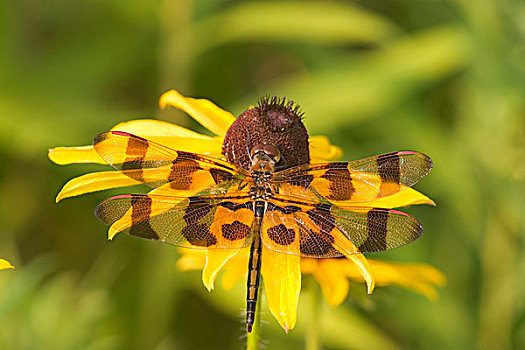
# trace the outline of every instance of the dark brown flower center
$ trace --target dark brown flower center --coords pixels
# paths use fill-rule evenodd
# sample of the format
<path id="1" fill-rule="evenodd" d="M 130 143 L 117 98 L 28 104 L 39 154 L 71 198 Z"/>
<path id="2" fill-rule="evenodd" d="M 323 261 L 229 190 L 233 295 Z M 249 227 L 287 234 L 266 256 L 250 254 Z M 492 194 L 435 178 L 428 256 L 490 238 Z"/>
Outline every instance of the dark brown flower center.
<path id="1" fill-rule="evenodd" d="M 242 113 L 232 124 L 226 133 L 223 144 L 222 151 L 228 161 L 243 169 L 249 170 L 252 164 L 249 155 L 253 147 L 259 144 L 268 144 L 277 147 L 280 153 L 280 159 L 277 165 L 279 169 L 310 163 L 308 139 L 308 134 L 302 120 L 303 114 L 300 109 L 293 101 L 273 96 L 262 98 L 256 106 Z"/>

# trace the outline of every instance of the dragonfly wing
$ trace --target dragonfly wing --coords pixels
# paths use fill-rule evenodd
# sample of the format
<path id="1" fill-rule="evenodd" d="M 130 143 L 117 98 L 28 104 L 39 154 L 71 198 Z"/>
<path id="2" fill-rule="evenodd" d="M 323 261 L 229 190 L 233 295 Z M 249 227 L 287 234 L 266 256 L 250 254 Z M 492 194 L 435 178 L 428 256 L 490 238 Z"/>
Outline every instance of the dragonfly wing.
<path id="1" fill-rule="evenodd" d="M 111 197 L 98 204 L 95 215 L 103 222 L 110 225 L 110 239 L 118 233 L 123 232 L 138 237 L 165 242 L 181 247 L 200 249 L 233 249 L 249 245 L 251 241 L 251 229 L 254 216 L 251 201 L 249 197 L 244 198 L 224 196 L 196 196 L 187 198 L 147 194 L 131 194 Z"/>
<path id="2" fill-rule="evenodd" d="M 94 140 L 93 145 L 98 154 L 109 164 L 129 177 L 153 187 L 162 187 L 166 190 L 175 191 L 171 194 L 182 196 L 195 194 L 211 186 L 227 183 L 231 186 L 233 182 L 240 184 L 245 177 L 230 163 L 209 156 L 174 150 L 139 136 L 119 131 L 110 131 L 98 135 Z"/>
<path id="3" fill-rule="evenodd" d="M 342 256 L 341 250 L 351 254 L 378 252 L 396 248 L 413 241 L 422 235 L 423 229 L 420 223 L 413 217 L 403 212 L 396 210 L 365 207 L 351 207 L 343 209 L 334 205 L 323 203 L 313 203 L 294 201 L 274 198 L 269 205 L 263 220 L 262 241 L 268 248 L 280 252 L 316 258 L 330 258 Z"/>
<path id="4" fill-rule="evenodd" d="M 409 151 L 403 151 L 385 154 L 351 162 L 337 162 L 299 166 L 276 173 L 273 182 L 280 192 L 289 196 L 312 200 L 316 196 L 338 205 L 368 202 L 396 194 L 412 186 L 428 174 L 432 168 L 432 162 L 429 157 L 421 153 Z"/>

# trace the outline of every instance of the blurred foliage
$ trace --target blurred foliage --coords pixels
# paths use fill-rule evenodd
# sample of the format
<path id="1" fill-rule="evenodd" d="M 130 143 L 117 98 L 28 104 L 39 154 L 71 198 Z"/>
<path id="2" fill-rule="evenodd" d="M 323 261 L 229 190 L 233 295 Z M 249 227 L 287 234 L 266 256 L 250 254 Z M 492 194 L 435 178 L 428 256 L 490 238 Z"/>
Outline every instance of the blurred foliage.
<path id="1" fill-rule="evenodd" d="M 155 117 L 195 127 L 186 117 L 171 110 L 159 112 L 156 106 L 158 95 L 172 87 L 187 95 L 208 98 L 237 115 L 266 93 L 284 94 L 298 101 L 306 112 L 306 124 L 312 134 L 324 133 L 344 148 L 346 160 L 401 149 L 413 149 L 429 154 L 435 161 L 435 171 L 417 187 L 435 200 L 439 206 L 410 208 L 426 227 L 426 236 L 409 246 L 374 257 L 431 263 L 446 272 L 450 283 L 436 303 L 394 287 L 378 288 L 371 297 L 364 295 L 364 285 L 355 285 L 346 303 L 335 310 L 321 304 L 320 336 L 324 349 L 365 348 L 505 349 L 525 347 L 525 253 L 524 249 L 525 205 L 525 2 L 516 0 L 273 1 L 234 0 L 223 2 L 180 0 L 133 1 L 5 0 L 0 3 L 0 189 L 0 251 L 17 269 L 0 273 L 0 348 L 26 349 L 202 349 L 242 347 L 244 286 L 228 292 L 218 290 L 208 295 L 196 274 L 175 271 L 176 249 L 124 237 L 110 243 L 105 240 L 105 227 L 92 216 L 93 207 L 108 193 L 97 193 L 54 205 L 55 194 L 69 178 L 104 167 L 80 166 L 59 167 L 47 161 L 46 150 L 57 145 L 87 145 L 94 135 L 123 120 Z M 263 336 L 268 348 L 302 348 L 311 308 L 308 289 L 301 296 L 298 326 L 287 336 L 263 307 Z"/>

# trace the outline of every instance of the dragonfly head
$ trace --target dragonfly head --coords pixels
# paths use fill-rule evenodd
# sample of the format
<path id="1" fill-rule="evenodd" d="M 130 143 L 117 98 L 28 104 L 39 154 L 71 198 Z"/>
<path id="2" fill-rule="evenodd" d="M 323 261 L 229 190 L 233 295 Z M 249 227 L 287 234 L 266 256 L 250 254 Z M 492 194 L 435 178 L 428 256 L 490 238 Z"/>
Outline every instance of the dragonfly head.
<path id="1" fill-rule="evenodd" d="M 280 153 L 279 149 L 275 146 L 271 144 L 263 142 L 255 145 L 252 149 L 250 153 L 252 162 L 252 170 L 255 170 L 265 172 L 273 172 L 276 164 L 280 161 Z"/>

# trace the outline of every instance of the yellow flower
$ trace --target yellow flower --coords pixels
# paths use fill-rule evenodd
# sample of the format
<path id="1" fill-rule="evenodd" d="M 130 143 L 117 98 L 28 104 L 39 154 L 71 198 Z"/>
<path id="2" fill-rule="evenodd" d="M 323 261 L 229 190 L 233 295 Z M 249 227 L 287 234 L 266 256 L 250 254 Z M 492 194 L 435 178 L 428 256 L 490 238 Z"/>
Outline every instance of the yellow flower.
<path id="1" fill-rule="evenodd" d="M 415 263 L 405 263 L 391 262 L 368 259 L 371 270 L 374 272 L 376 285 L 380 286 L 393 285 L 397 285 L 421 294 L 432 300 L 437 299 L 438 295 L 436 287 L 443 287 L 446 283 L 446 277 L 437 269 L 427 264 Z M 362 277 L 353 265 L 349 264 L 347 260 L 341 259 L 303 259 L 301 262 L 301 272 L 312 274 L 316 280 L 320 283 L 323 294 L 328 303 L 333 306 L 337 306 L 343 302 L 347 295 L 349 286 L 348 279 L 360 282 Z"/>
<path id="2" fill-rule="evenodd" d="M 431 265 L 419 263 L 408 263 L 390 262 L 371 259 L 367 259 L 369 266 L 375 277 L 375 283 L 379 286 L 396 285 L 421 294 L 432 300 L 436 300 L 438 296 L 437 288 L 446 285 L 446 277 L 437 269 Z M 363 278 L 358 268 L 348 260 L 343 258 L 333 259 L 320 259 L 302 258 L 300 267 L 303 274 L 312 274 L 321 286 L 324 297 L 330 305 L 335 307 L 342 303 L 348 294 L 350 280 L 363 283 Z M 199 270 L 204 268 L 203 279 L 208 289 L 213 289 L 215 276 L 211 276 L 206 269 L 206 253 L 202 251 L 190 250 L 184 250 L 176 265 L 181 271 Z M 245 251 L 231 259 L 223 268 L 224 273 L 221 282 L 221 288 L 228 290 L 234 287 L 234 285 L 246 276 L 246 265 L 249 253 Z"/>
<path id="3" fill-rule="evenodd" d="M 0 270 L 8 269 L 12 269 L 15 267 L 11 265 L 7 260 L 1 259 L 0 260 Z"/>
<path id="4" fill-rule="evenodd" d="M 375 287 L 374 273 L 381 275 L 392 266 L 387 263 L 380 264 L 374 269 L 362 254 L 349 255 L 343 260 L 323 260 L 311 263 L 296 256 L 274 252 L 263 246 L 263 256 L 261 270 L 269 309 L 286 331 L 292 329 L 296 322 L 297 304 L 301 286 L 301 270 L 320 276 L 320 272 L 327 263 L 339 266 L 335 271 L 351 270 L 358 273 L 367 283 L 369 294 Z M 118 124 L 111 129 L 132 133 L 147 138 L 174 149 L 209 155 L 222 158 L 221 152 L 224 136 L 235 118 L 232 114 L 220 108 L 208 100 L 187 98 L 172 89 L 161 96 L 159 103 L 162 108 L 170 106 L 183 110 L 211 132 L 215 136 L 207 136 L 167 122 L 152 120 L 135 120 Z M 107 171 L 87 174 L 73 179 L 66 183 L 56 198 L 57 202 L 65 198 L 102 190 L 140 184 L 140 182 L 124 175 L 118 171 Z M 247 249 L 241 253 L 212 250 L 205 251 L 205 261 L 202 278 L 204 284 L 209 290 L 213 289 L 214 281 L 218 273 L 227 265 L 224 280 L 228 281 L 228 275 L 236 271 L 246 273 L 247 261 L 237 264 L 238 259 L 245 259 Z M 89 163 L 106 164 L 91 145 L 79 147 L 58 147 L 50 150 L 48 155 L 51 160 L 58 164 Z M 398 194 L 371 202 L 370 206 L 381 208 L 391 208 L 416 204 L 433 204 L 431 199 L 412 189 L 408 189 Z M 309 149 L 312 163 L 335 160 L 343 154 L 340 148 L 330 144 L 329 140 L 323 136 L 309 137 Z M 346 295 L 339 286 L 335 289 L 327 286 L 335 281 L 331 278 L 336 272 L 318 278 L 331 304 L 342 301 Z M 403 278 L 396 278 L 390 269 L 384 276 L 391 276 L 390 282 L 386 279 L 378 279 L 382 282 L 403 284 Z M 344 280 L 356 277 L 349 272 L 341 273 Z M 337 290 L 338 296 L 331 296 L 327 290 Z M 313 266 L 317 266 L 305 271 L 305 266 Z"/>

